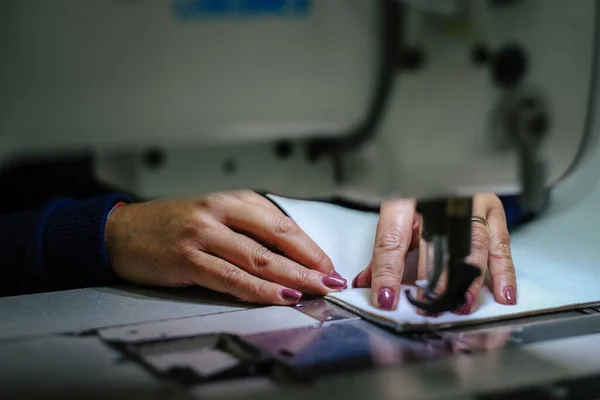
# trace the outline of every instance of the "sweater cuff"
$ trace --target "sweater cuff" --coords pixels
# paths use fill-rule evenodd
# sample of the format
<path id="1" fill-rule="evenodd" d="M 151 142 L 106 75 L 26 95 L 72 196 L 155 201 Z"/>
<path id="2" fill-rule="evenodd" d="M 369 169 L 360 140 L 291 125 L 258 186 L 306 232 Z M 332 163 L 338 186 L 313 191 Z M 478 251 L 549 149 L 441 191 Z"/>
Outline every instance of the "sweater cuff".
<path id="1" fill-rule="evenodd" d="M 507 227 L 509 231 L 511 231 L 517 228 L 522 224 L 527 221 L 531 218 L 531 214 L 523 209 L 520 205 L 519 201 L 519 197 L 515 195 L 509 196 L 499 196 L 504 208 L 507 223 Z"/>
<path id="2" fill-rule="evenodd" d="M 65 289 L 107 285 L 117 282 L 118 278 L 108 260 L 105 247 L 105 226 L 107 218 L 116 204 L 133 201 L 122 194 L 113 194 L 78 202 L 62 203 L 54 209 L 44 233 L 44 260 L 48 270 L 57 289 Z"/>

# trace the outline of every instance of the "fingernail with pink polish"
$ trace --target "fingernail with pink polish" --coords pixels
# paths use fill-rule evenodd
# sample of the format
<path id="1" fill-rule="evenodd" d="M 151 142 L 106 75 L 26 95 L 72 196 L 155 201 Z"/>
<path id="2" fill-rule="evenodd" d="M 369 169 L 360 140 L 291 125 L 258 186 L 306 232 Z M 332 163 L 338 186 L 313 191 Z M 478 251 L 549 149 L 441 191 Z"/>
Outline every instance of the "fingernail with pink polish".
<path id="1" fill-rule="evenodd" d="M 323 279 L 323 283 L 327 286 L 331 288 L 337 289 L 342 288 L 347 285 L 347 281 L 345 279 L 332 276 L 325 276 Z"/>
<path id="2" fill-rule="evenodd" d="M 360 274 L 358 275 L 353 279 L 352 284 L 351 283 L 352 288 L 356 288 L 356 283 Z"/>
<path id="3" fill-rule="evenodd" d="M 379 291 L 378 300 L 378 304 L 379 308 L 386 309 L 390 310 L 392 308 L 394 300 L 394 294 L 392 290 L 388 288 L 383 288 Z"/>
<path id="4" fill-rule="evenodd" d="M 456 311 L 457 314 L 464 315 L 468 315 L 470 312 L 472 308 L 473 304 L 473 298 L 472 294 L 467 292 L 465 295 L 465 301 L 463 305 Z"/>
<path id="5" fill-rule="evenodd" d="M 347 281 L 340 274 L 335 271 L 334 270 L 331 274 L 331 276 L 341 279 L 343 279 L 346 283 L 342 289 L 345 290 L 348 288 Z"/>
<path id="6" fill-rule="evenodd" d="M 517 297 L 516 290 L 512 287 L 507 287 L 504 291 L 504 296 L 509 304 L 514 306 L 517 302 Z"/>
<path id="7" fill-rule="evenodd" d="M 299 301 L 302 297 L 302 293 L 296 290 L 288 289 L 287 288 L 282 290 L 281 294 L 283 299 L 287 301 Z"/>

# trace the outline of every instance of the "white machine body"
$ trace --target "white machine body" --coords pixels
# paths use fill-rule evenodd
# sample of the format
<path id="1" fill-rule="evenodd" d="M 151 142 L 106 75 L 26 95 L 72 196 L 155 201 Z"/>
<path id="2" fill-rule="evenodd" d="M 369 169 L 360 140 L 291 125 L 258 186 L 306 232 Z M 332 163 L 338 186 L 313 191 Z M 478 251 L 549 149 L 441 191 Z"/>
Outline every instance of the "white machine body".
<path id="1" fill-rule="evenodd" d="M 381 2 L 372 0 L 146 0 L 142 1 L 12 0 L 0 2 L 0 161 L 9 162 L 17 157 L 49 153 L 94 151 L 99 179 L 144 197 L 187 195 L 243 188 L 262 189 L 298 198 L 339 194 L 365 201 L 400 195 L 424 198 L 469 195 L 483 191 L 514 193 L 520 191 L 519 153 L 499 128 L 501 106 L 518 93 L 537 93 L 546 105 L 549 125 L 536 157 L 546 165 L 545 185 L 551 185 L 570 171 L 590 136 L 586 122 L 595 109 L 591 100 L 595 75 L 596 1 L 528 0 L 502 5 L 481 1 L 404 1 L 398 34 L 403 48 L 419 48 L 425 56 L 423 65 L 415 70 L 397 69 L 377 125 L 369 140 L 336 158 L 326 155 L 313 162 L 306 157 L 306 139 L 345 137 L 368 119 L 381 71 Z M 509 44 L 519 44 L 527 56 L 527 73 L 515 90 L 505 90 L 493 82 L 490 66 L 475 65 L 471 56 L 473 47 L 480 42 L 493 52 Z M 292 143 L 286 158 L 276 154 L 273 147 L 285 139 Z"/>

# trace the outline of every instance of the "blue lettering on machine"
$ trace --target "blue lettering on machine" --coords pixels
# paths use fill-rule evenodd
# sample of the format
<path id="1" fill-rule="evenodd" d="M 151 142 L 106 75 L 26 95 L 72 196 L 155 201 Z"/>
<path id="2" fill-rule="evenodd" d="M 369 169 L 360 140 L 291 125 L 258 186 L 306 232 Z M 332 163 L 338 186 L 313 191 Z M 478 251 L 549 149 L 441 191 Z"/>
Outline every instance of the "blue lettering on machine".
<path id="1" fill-rule="evenodd" d="M 311 0 L 173 0 L 173 8 L 175 15 L 181 20 L 194 19 L 237 18 L 260 17 L 302 17 L 307 15 L 310 9 L 311 4 Z"/>

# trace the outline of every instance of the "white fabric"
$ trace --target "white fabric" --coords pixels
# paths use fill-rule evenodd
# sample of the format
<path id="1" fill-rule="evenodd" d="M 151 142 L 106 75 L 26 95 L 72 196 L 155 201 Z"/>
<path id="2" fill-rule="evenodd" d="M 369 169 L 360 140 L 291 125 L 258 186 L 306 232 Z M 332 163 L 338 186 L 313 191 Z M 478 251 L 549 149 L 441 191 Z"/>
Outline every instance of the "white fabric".
<path id="1" fill-rule="evenodd" d="M 348 289 L 342 292 L 329 295 L 329 299 L 379 323 L 390 325 L 399 330 L 408 328 L 468 324 L 578 307 L 600 302 L 600 269 L 593 265 L 571 266 L 561 262 L 555 262 L 552 258 L 544 259 L 544 255 L 519 246 L 519 239 L 513 240 L 513 255 L 516 267 L 518 286 L 518 304 L 514 306 L 507 306 L 496 303 L 490 292 L 484 288 L 479 298 L 477 311 L 465 317 L 448 313 L 436 318 L 420 316 L 406 299 L 403 292 L 398 309 L 394 311 L 379 310 L 371 304 L 370 289 Z M 270 196 L 330 257 L 337 271 L 350 282 L 368 265 L 371 259 L 378 215 L 349 209 L 326 203 L 287 199 L 275 196 Z M 403 289 L 415 290 L 414 286 Z"/>

